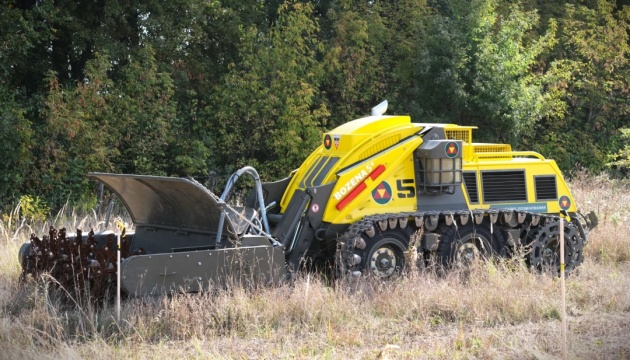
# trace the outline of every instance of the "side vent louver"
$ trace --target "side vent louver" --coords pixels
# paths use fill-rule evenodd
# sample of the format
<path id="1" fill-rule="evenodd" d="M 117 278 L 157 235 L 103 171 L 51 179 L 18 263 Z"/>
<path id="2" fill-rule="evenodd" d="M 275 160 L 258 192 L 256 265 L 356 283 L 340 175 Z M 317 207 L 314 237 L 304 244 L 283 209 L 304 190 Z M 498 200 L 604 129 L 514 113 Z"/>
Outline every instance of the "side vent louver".
<path id="1" fill-rule="evenodd" d="M 482 181 L 484 202 L 488 203 L 495 202 L 516 202 L 527 201 L 527 195 L 525 177 L 525 172 L 521 170 L 519 171 L 482 171 Z"/>
<path id="2" fill-rule="evenodd" d="M 465 186 L 468 196 L 470 203 L 474 204 L 479 203 L 478 189 L 477 182 L 477 172 L 464 172 L 463 175 Z"/>
<path id="3" fill-rule="evenodd" d="M 535 181 L 536 201 L 551 200 L 555 200 L 558 198 L 557 191 L 556 178 L 555 174 L 550 176 L 535 176 Z"/>
<path id="4" fill-rule="evenodd" d="M 365 159 L 389 147 L 394 145 L 399 142 L 401 138 L 400 134 L 396 134 L 380 141 L 373 145 L 365 151 L 358 156 L 358 159 L 361 160 Z"/>

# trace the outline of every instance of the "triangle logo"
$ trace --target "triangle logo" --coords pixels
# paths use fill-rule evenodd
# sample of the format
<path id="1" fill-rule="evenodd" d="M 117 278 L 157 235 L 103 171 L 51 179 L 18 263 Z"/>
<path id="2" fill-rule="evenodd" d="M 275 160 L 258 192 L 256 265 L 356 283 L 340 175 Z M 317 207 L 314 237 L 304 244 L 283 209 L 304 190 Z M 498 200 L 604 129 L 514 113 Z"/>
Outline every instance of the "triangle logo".
<path id="1" fill-rule="evenodd" d="M 379 204 L 383 205 L 388 203 L 392 198 L 392 188 L 386 181 L 382 181 L 372 192 L 372 196 L 373 200 Z"/>

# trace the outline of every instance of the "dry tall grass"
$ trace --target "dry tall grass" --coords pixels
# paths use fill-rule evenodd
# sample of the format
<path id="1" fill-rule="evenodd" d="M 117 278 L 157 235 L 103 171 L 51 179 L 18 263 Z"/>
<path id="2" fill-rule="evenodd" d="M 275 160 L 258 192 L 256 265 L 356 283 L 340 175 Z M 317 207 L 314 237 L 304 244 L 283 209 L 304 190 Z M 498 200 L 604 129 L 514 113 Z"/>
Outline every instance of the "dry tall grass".
<path id="1" fill-rule="evenodd" d="M 74 307 L 61 304 L 45 286 L 33 283 L 18 287 L 19 266 L 16 253 L 31 231 L 43 233 L 44 224 L 19 229 L 0 223 L 0 254 L 0 358 L 88 358 L 92 359 L 199 358 L 273 359 L 280 358 L 370 359 L 383 358 L 399 359 L 506 358 L 520 359 L 557 358 L 561 356 L 560 331 L 560 289 L 558 279 L 531 273 L 517 260 L 479 266 L 470 273 L 451 273 L 444 277 L 414 272 L 394 282 L 364 280 L 327 285 L 313 275 L 304 275 L 291 285 L 252 290 L 236 287 L 211 293 L 129 300 L 123 303 L 122 322 L 116 322 L 113 308 Z M 571 184 L 580 208 L 598 210 L 601 223 L 592 233 L 585 254 L 586 260 L 577 273 L 568 279 L 569 351 L 571 358 L 630 358 L 630 241 L 622 235 L 630 233 L 630 188 L 602 177 L 582 176 Z M 102 226 L 93 218 L 74 218 L 75 224 Z"/>

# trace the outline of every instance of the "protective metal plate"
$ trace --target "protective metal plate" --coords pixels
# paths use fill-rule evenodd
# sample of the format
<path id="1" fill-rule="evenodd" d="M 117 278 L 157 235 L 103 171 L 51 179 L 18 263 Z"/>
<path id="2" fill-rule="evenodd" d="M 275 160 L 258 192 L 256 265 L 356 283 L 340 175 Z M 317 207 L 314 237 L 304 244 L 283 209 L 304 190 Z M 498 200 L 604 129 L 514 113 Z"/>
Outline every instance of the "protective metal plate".
<path id="1" fill-rule="evenodd" d="M 183 178 L 120 174 L 98 173 L 90 173 L 89 176 L 102 182 L 118 195 L 125 204 L 136 226 L 165 226 L 182 229 L 195 229 L 211 231 L 216 231 L 222 209 L 216 198 L 203 186 L 188 179 Z M 223 234 L 235 234 L 231 221 L 224 222 Z"/>
<path id="2" fill-rule="evenodd" d="M 238 284 L 248 286 L 268 285 L 280 281 L 286 274 L 284 252 L 279 248 L 266 245 L 224 249 L 134 256 L 127 258 L 121 265 L 122 272 L 121 285 L 122 289 L 132 296 L 141 296 L 167 294 L 181 292 L 197 292 L 233 284 Z"/>

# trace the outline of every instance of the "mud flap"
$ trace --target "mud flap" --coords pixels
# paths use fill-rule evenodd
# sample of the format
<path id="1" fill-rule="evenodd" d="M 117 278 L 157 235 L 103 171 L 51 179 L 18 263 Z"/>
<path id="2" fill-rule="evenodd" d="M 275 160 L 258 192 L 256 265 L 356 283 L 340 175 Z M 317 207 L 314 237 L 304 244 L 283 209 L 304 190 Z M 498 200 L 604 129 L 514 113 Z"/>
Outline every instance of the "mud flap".
<path id="1" fill-rule="evenodd" d="M 186 292 L 199 292 L 214 288 L 222 288 L 233 285 L 244 286 L 256 286 L 274 284 L 285 278 L 286 272 L 284 251 L 278 247 L 273 247 L 269 245 L 260 245 L 212 250 L 196 251 L 132 256 L 122 262 L 121 267 L 122 271 L 121 275 L 122 289 L 131 296 L 139 296 L 156 295 Z"/>

